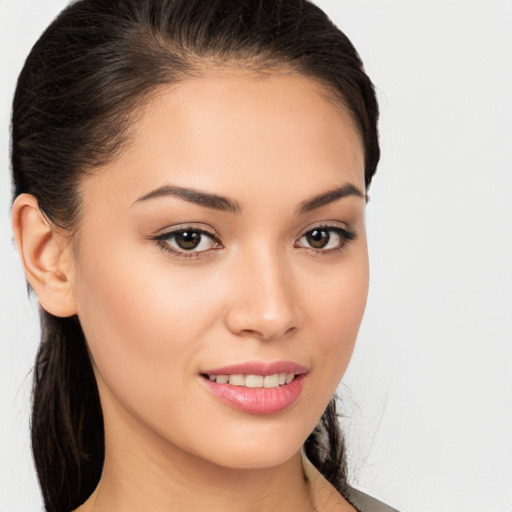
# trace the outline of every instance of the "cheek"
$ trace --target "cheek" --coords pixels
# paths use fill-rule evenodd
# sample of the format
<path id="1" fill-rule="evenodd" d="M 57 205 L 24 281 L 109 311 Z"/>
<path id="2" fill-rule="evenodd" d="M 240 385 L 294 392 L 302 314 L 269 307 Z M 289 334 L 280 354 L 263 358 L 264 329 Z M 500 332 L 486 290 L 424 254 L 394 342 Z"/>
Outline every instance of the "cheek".
<path id="1" fill-rule="evenodd" d="M 197 354 L 204 338 L 203 333 L 209 329 L 208 321 L 217 316 L 213 310 L 217 303 L 191 281 L 190 276 L 167 272 L 158 251 L 150 252 L 150 258 L 124 256 L 134 253 L 133 246 L 129 252 L 118 245 L 109 251 L 105 250 L 100 262 L 90 254 L 82 254 L 77 292 L 77 300 L 80 319 L 96 371 L 103 383 L 122 405 L 132 413 L 137 414 L 136 408 L 141 408 L 142 415 L 158 417 L 163 414 L 163 405 L 170 409 L 181 401 L 177 397 L 183 394 L 188 379 L 197 373 Z"/>
<path id="2" fill-rule="evenodd" d="M 307 324 L 312 325 L 318 368 L 315 369 L 321 372 L 323 385 L 333 393 L 346 370 L 352 354 L 366 305 L 368 291 L 369 277 L 368 259 L 366 245 L 364 239 L 347 261 L 334 269 L 326 269 L 324 275 L 320 272 L 317 278 L 318 286 L 313 286 L 311 282 L 308 288 Z"/>
<path id="3" fill-rule="evenodd" d="M 300 295 L 302 299 L 303 326 L 297 342 L 306 347 L 311 358 L 311 365 L 308 385 L 300 401 L 298 415 L 301 419 L 301 439 L 304 440 L 314 428 L 325 410 L 347 368 L 352 355 L 361 321 L 365 310 L 368 288 L 368 262 L 365 242 L 342 263 L 331 266 L 320 265 L 313 273 L 310 268 L 302 272 L 301 278 Z"/>

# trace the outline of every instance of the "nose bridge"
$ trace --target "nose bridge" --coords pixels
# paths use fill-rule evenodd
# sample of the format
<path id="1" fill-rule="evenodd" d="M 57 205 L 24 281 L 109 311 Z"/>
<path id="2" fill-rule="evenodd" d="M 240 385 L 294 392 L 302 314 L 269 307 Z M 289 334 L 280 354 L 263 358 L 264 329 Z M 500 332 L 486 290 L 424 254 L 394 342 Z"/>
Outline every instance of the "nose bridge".
<path id="1" fill-rule="evenodd" d="M 299 323 L 298 305 L 296 301 L 292 272 L 285 253 L 279 251 L 274 247 L 268 246 L 260 247 L 249 256 L 243 257 L 243 263 L 239 265 L 235 285 L 238 292 L 234 294 L 228 317 L 228 325 L 230 329 L 238 334 L 249 334 L 267 339 L 276 339 L 297 328 Z"/>

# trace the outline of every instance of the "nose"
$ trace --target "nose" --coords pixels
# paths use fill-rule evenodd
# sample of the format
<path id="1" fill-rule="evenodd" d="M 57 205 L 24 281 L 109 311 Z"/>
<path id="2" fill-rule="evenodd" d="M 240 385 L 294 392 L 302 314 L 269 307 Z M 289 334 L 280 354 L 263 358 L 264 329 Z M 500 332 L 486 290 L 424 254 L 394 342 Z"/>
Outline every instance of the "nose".
<path id="1" fill-rule="evenodd" d="M 302 318 L 291 268 L 286 263 L 284 256 L 259 252 L 255 257 L 249 259 L 242 265 L 237 265 L 237 270 L 231 274 L 233 285 L 233 291 L 226 317 L 226 325 L 231 332 L 239 336 L 253 337 L 268 340 L 275 340 L 289 335 L 300 328 Z"/>

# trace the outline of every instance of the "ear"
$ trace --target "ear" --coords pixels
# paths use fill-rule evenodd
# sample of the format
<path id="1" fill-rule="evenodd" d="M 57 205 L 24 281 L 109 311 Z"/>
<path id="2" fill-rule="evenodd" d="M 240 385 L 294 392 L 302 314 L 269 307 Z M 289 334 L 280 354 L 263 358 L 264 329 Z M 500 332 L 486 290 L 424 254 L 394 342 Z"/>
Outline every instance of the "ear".
<path id="1" fill-rule="evenodd" d="M 26 277 L 37 295 L 42 308 L 54 316 L 67 317 L 76 314 L 76 305 L 74 293 L 74 271 L 72 247 L 69 239 L 62 230 L 51 224 L 40 211 L 36 198 L 28 194 L 21 194 L 15 200 L 12 211 L 12 223 L 15 241 L 21 258 Z"/>

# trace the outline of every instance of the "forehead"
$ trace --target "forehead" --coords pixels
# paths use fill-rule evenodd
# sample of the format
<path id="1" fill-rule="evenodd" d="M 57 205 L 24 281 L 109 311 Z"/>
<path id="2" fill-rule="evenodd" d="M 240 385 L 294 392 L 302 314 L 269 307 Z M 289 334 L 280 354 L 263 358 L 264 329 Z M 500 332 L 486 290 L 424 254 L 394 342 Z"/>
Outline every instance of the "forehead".
<path id="1" fill-rule="evenodd" d="M 168 184 L 198 188 L 225 195 L 234 195 L 242 204 L 246 193 L 267 195 L 276 189 L 287 190 L 290 196 L 309 196 L 315 192 L 350 182 L 364 190 L 364 154 L 360 134 L 350 115 L 325 87 L 297 73 L 283 73 L 259 74 L 231 70 L 227 72 L 211 73 L 199 78 L 187 79 L 177 84 L 163 86 L 155 91 L 133 119 L 128 142 L 117 158 L 84 184 L 83 193 L 93 200 L 97 197 L 112 196 L 128 205 L 153 188 Z"/>

